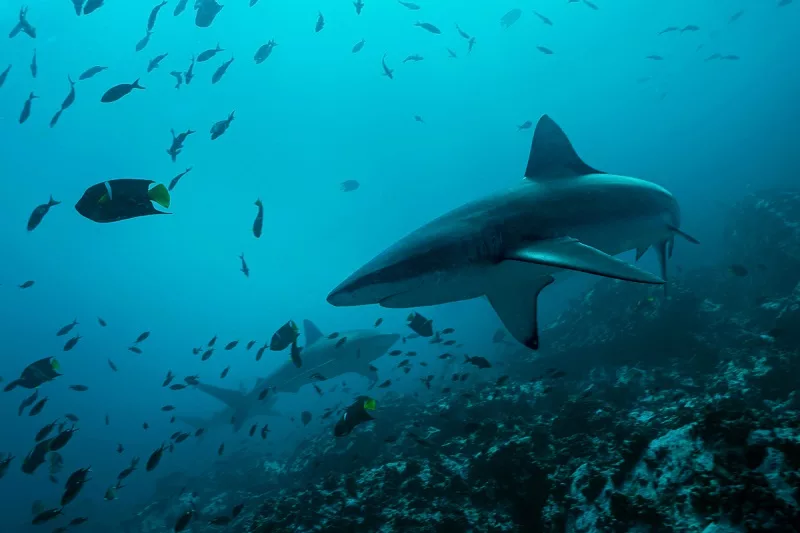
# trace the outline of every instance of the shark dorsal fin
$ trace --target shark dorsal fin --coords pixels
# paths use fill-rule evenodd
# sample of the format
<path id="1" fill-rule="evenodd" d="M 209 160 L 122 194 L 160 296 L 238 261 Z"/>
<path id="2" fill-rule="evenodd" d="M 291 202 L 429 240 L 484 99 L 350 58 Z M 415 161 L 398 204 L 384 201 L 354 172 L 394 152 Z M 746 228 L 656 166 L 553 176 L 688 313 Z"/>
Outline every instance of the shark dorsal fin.
<path id="1" fill-rule="evenodd" d="M 306 347 L 310 346 L 318 340 L 324 336 L 321 331 L 314 323 L 307 319 L 305 319 L 303 323 L 306 342 Z"/>
<path id="2" fill-rule="evenodd" d="M 543 180 L 592 174 L 599 174 L 604 173 L 587 165 L 578 155 L 563 130 L 547 115 L 543 115 L 538 122 L 534 132 L 525 177 L 531 180 Z"/>

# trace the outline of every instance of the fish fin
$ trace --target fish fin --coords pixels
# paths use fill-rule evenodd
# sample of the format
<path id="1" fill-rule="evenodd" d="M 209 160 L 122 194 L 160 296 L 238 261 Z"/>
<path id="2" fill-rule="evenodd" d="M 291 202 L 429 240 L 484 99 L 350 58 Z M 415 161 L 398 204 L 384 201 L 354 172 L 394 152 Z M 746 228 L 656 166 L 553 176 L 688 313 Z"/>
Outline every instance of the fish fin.
<path id="1" fill-rule="evenodd" d="M 649 249 L 649 245 L 637 248 L 636 252 L 636 256 L 635 260 L 638 262 L 641 258 L 647 251 Z"/>
<path id="2" fill-rule="evenodd" d="M 307 319 L 305 319 L 303 323 L 305 337 L 306 339 L 305 347 L 309 347 L 323 337 L 323 335 L 321 331 L 314 323 Z"/>
<path id="3" fill-rule="evenodd" d="M 694 244 L 700 244 L 698 240 L 685 232 L 673 225 L 667 224 L 668 228 L 674 233 L 682 237 L 688 241 Z"/>
<path id="4" fill-rule="evenodd" d="M 200 383 L 194 387 L 200 391 L 211 396 L 224 403 L 235 410 L 240 410 L 241 406 L 246 403 L 246 395 L 237 390 L 227 389 L 203 383 Z"/>
<path id="5" fill-rule="evenodd" d="M 667 266 L 668 246 L 669 240 L 665 240 L 658 243 L 655 248 L 660 269 L 660 273 L 661 277 L 665 282 L 663 286 L 664 288 L 664 295 L 668 296 L 667 271 Z"/>
<path id="6" fill-rule="evenodd" d="M 504 259 L 526 262 L 593 274 L 606 277 L 628 281 L 653 284 L 662 284 L 666 282 L 657 276 L 590 246 L 586 245 L 574 238 L 563 238 L 536 242 L 506 255 Z"/>
<path id="7" fill-rule="evenodd" d="M 162 184 L 159 184 L 154 187 L 148 191 L 148 195 L 149 199 L 157 203 L 164 208 L 170 208 L 170 195 L 167 187 Z"/>
<path id="8" fill-rule="evenodd" d="M 587 165 L 578 155 L 563 130 L 547 115 L 543 115 L 537 124 L 533 136 L 525 177 L 532 180 L 543 180 L 564 177 L 570 177 L 591 174 L 602 174 L 604 173 Z"/>
<path id="9" fill-rule="evenodd" d="M 539 346 L 538 319 L 538 297 L 542 289 L 554 282 L 553 276 L 545 276 L 533 282 L 526 280 L 515 283 L 506 284 L 502 287 L 487 294 L 490 303 L 505 327 L 513 337 L 531 350 L 537 350 Z"/>

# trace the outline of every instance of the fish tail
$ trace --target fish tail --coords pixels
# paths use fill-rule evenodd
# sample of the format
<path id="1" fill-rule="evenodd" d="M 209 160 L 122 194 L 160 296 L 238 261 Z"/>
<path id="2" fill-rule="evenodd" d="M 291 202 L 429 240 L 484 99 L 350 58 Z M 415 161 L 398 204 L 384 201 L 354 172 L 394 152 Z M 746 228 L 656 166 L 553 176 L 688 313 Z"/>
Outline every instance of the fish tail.
<path id="1" fill-rule="evenodd" d="M 136 89 L 140 89 L 144 90 L 146 88 L 142 86 L 139 84 L 140 79 L 136 79 L 132 85 L 132 88 Z"/>
<path id="2" fill-rule="evenodd" d="M 8 392 L 13 390 L 14 389 L 19 385 L 21 380 L 18 380 L 20 379 L 9 382 L 4 389 L 4 392 Z"/>
<path id="3" fill-rule="evenodd" d="M 170 204 L 170 196 L 167 187 L 162 184 L 159 184 L 154 187 L 148 191 L 148 198 L 153 201 L 165 208 L 169 208 Z"/>
<path id="4" fill-rule="evenodd" d="M 260 198 L 255 201 L 255 205 L 259 207 L 263 207 L 263 205 L 260 199 Z"/>
<path id="5" fill-rule="evenodd" d="M 52 207 L 53 206 L 58 205 L 62 202 L 54 200 L 53 196 L 51 194 L 48 203 L 48 207 Z M 77 324 L 77 320 L 76 319 L 75 324 Z"/>

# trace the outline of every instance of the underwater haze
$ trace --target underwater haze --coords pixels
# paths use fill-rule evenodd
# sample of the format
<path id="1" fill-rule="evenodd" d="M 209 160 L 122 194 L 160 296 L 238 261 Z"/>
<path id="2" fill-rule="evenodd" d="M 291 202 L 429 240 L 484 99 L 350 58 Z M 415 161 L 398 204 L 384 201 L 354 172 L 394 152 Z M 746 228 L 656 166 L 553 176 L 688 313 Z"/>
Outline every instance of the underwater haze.
<path id="1" fill-rule="evenodd" d="M 24 5 L 0 2 L 0 27 L 11 33 L 0 42 L 0 170 L 6 190 L 0 197 L 1 386 L 12 384 L 29 364 L 52 356 L 61 375 L 0 392 L 0 511 L 5 531 L 216 531 L 232 523 L 235 531 L 423 531 L 416 526 L 384 519 L 355 525 L 270 522 L 257 511 L 270 490 L 293 494 L 326 473 L 309 466 L 330 449 L 345 450 L 386 421 L 390 404 L 410 420 L 436 402 L 466 403 L 477 388 L 532 381 L 520 361 L 568 364 L 559 354 L 565 341 L 550 330 L 608 278 L 632 280 L 612 272 L 611 256 L 658 277 L 661 259 L 653 250 L 637 262 L 636 245 L 603 252 L 595 265 L 579 266 L 577 257 L 534 263 L 575 273 L 542 290 L 538 308 L 540 350 L 532 352 L 484 298 L 453 298 L 441 304 L 334 306 L 325 299 L 348 277 L 407 234 L 453 209 L 535 179 L 525 174 L 534 132 L 552 152 L 541 156 L 560 169 L 561 137 L 544 138 L 541 116 L 561 129 L 582 161 L 603 173 L 640 178 L 663 187 L 680 205 L 679 222 L 667 228 L 677 240 L 663 282 L 709 268 L 753 285 L 763 259 L 729 254 L 730 210 L 756 191 L 796 188 L 799 182 L 800 1 L 625 0 L 415 1 L 372 0 L 227 0 L 158 1 L 31 0 Z M 530 521 L 513 514 L 505 525 L 472 520 L 453 531 L 589 531 L 604 525 Z M 37 431 L 52 423 L 45 439 L 77 429 L 64 448 L 49 450 L 36 471 L 23 472 L 23 461 L 35 449 Z M 358 338 L 354 330 L 367 330 L 350 363 L 329 363 Z M 275 380 L 280 368 L 308 384 L 290 391 Z M 333 427 L 353 417 L 356 407 L 367 422 L 336 436 Z M 587 335 L 602 312 L 575 322 L 572 331 Z M 666 299 L 659 286 L 630 285 L 652 300 Z M 423 242 L 397 269 L 436 251 Z M 223 477 L 268 461 L 272 466 L 232 481 Z M 341 474 L 371 467 L 362 451 Z M 379 334 L 398 334 L 393 346 L 369 346 Z M 585 359 L 600 364 L 605 353 L 586 344 Z M 325 341 L 317 367 L 301 359 Z M 89 480 L 68 483 L 69 474 L 90 466 Z M 244 412 L 234 403 L 249 397 L 247 421 L 228 421 Z M 303 449 L 319 455 L 300 468 L 295 461 Z M 118 484 L 118 474 L 139 457 L 138 469 Z M 163 459 L 148 471 L 144 463 L 163 445 Z M 414 311 L 435 330 L 429 335 L 415 325 Z M 590 211 L 578 195 L 568 212 Z M 407 457 L 411 452 L 396 447 L 389 458 Z M 530 401 L 521 387 L 514 390 L 518 402 Z M 685 530 L 701 532 L 708 522 L 699 521 Z M 322 338 L 305 339 L 314 323 Z M 61 500 L 71 489 L 80 492 L 72 501 Z M 276 350 L 276 337 L 294 335 Z M 641 359 L 632 348 L 625 365 Z M 550 236 L 575 237 L 547 227 Z M 24 408 L 19 405 L 38 390 L 36 399 Z M 797 344 L 784 351 L 796 358 Z"/>

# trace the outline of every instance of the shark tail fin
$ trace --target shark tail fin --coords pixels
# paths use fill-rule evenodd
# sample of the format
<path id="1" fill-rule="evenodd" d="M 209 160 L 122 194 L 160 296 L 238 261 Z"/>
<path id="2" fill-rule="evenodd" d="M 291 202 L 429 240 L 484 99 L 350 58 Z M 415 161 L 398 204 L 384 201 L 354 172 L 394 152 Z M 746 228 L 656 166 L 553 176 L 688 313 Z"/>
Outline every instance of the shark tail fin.
<path id="1" fill-rule="evenodd" d="M 543 115 L 538 122 L 534 132 L 525 177 L 531 180 L 543 180 L 564 177 L 571 177 L 589 174 L 601 174 L 604 173 L 588 165 L 582 160 L 561 128 L 547 115 Z"/>
<path id="2" fill-rule="evenodd" d="M 321 331 L 311 320 L 305 319 L 303 323 L 304 330 L 306 341 L 306 347 L 311 345 L 319 340 L 323 335 Z"/>

